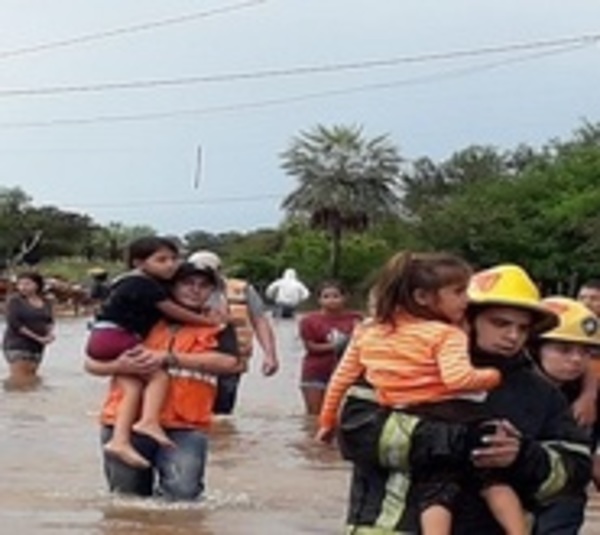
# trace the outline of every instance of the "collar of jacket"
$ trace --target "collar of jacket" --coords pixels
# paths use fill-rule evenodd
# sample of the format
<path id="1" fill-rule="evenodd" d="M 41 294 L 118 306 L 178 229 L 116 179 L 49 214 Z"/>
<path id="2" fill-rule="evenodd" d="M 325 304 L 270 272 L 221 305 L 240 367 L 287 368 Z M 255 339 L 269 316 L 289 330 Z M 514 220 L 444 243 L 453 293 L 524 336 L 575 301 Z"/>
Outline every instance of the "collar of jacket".
<path id="1" fill-rule="evenodd" d="M 525 350 L 520 351 L 518 354 L 512 357 L 508 357 L 484 351 L 474 346 L 470 349 L 471 360 L 474 365 L 478 367 L 492 367 L 498 369 L 504 376 L 520 370 L 532 368 L 533 364 L 532 360 Z"/>

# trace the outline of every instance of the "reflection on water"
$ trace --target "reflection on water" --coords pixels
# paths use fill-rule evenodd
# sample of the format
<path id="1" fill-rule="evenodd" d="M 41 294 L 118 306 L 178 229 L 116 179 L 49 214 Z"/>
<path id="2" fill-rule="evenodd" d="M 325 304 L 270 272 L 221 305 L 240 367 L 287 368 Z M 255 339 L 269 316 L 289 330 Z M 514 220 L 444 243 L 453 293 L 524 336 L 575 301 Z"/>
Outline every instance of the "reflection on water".
<path id="1" fill-rule="evenodd" d="M 106 492 L 100 462 L 100 452 L 96 421 L 98 408 L 105 388 L 105 380 L 87 376 L 83 373 L 81 351 L 85 334 L 85 320 L 66 319 L 59 322 L 57 341 L 51 347 L 42 366 L 43 382 L 32 391 L 0 391 L 0 472 L 3 476 L 0 491 L 2 532 L 40 535 L 179 535 L 250 535 L 272 533 L 288 535 L 341 533 L 348 485 L 348 470 L 334 449 L 318 445 L 312 440 L 315 430 L 314 420 L 303 415 L 302 401 L 297 387 L 302 350 L 293 321 L 279 321 L 276 326 L 282 364 L 282 372 L 273 378 L 263 379 L 255 369 L 243 379 L 237 415 L 217 420 L 211 435 L 211 447 L 207 476 L 208 493 L 200 503 L 171 504 L 152 499 L 128 499 L 111 496 Z"/>

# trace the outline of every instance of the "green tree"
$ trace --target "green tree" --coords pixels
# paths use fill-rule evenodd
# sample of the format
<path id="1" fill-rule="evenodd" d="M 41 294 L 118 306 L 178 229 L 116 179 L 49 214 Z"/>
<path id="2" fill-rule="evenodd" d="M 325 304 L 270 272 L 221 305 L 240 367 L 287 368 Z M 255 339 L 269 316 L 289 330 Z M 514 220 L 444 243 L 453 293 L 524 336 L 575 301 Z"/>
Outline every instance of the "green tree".
<path id="1" fill-rule="evenodd" d="M 372 222 L 398 213 L 399 204 L 398 189 L 399 166 L 402 161 L 396 148 L 385 134 L 369 139 L 364 136 L 361 128 L 341 126 L 326 127 L 319 125 L 309 132 L 303 132 L 292 140 L 290 147 L 281 155 L 283 168 L 287 174 L 297 179 L 298 187 L 284 199 L 282 206 L 290 218 L 306 221 L 313 227 L 325 231 L 330 241 L 330 274 L 335 277 L 339 274 L 342 236 L 346 232 L 359 232 L 368 228 Z"/>

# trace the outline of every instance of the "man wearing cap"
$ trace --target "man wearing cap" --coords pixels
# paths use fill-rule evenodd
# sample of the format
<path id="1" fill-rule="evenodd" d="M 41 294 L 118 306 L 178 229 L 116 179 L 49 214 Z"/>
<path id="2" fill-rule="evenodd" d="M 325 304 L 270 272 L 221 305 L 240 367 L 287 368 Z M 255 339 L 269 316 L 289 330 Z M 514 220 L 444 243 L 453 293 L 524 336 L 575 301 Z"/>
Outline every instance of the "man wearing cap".
<path id="1" fill-rule="evenodd" d="M 255 335 L 263 351 L 262 372 L 265 376 L 271 376 L 277 372 L 279 365 L 276 350 L 275 335 L 266 314 L 265 306 L 260 296 L 253 286 L 243 279 L 222 277 L 224 287 L 213 295 L 211 306 L 215 309 L 228 315 L 234 325 L 238 342 L 240 356 L 247 359 L 251 357 L 253 352 L 253 339 Z M 218 398 L 216 404 L 216 411 L 221 414 L 228 414 L 232 412 L 235 404 L 239 380 L 239 376 L 220 378 Z M 222 263 L 220 257 L 212 251 L 200 250 L 190 255 L 188 261 L 199 267 L 208 267 L 222 274 Z"/>
<path id="2" fill-rule="evenodd" d="M 471 344 L 470 357 L 475 365 L 497 368 L 503 376 L 500 386 L 490 392 L 485 402 L 489 412 L 495 415 L 491 434 L 485 435 L 485 441 L 473 447 L 467 430 L 463 425 L 423 419 L 397 411 L 388 411 L 376 404 L 369 385 L 355 386 L 348 396 L 340 417 L 340 447 L 345 457 L 353 461 L 354 467 L 348 516 L 349 532 L 355 535 L 392 535 L 419 533 L 419 517 L 410 487 L 411 458 L 415 455 L 438 463 L 442 461 L 459 465 L 470 463 L 481 469 L 503 470 L 506 481 L 517 491 L 525 508 L 534 514 L 563 493 L 584 489 L 590 479 L 591 463 L 588 437 L 577 425 L 562 394 L 536 371 L 524 349 L 530 334 L 543 332 L 557 325 L 557 316 L 541 303 L 539 292 L 525 271 L 514 265 L 501 265 L 476 274 L 470 285 L 468 319 Z M 453 535 L 499 535 L 503 533 L 475 489 L 465 494 L 453 516 Z M 534 525 L 533 534 L 548 535 L 549 531 L 542 531 Z"/>
<path id="3" fill-rule="evenodd" d="M 197 499 L 204 490 L 204 476 L 207 457 L 208 437 L 217 390 L 217 375 L 242 371 L 246 365 L 235 355 L 235 335 L 231 326 L 188 325 L 164 318 L 154 326 L 139 350 L 126 352 L 115 360 L 103 361 L 87 358 L 85 368 L 90 373 L 101 376 L 126 375 L 143 379 L 161 367 L 169 373 L 169 390 L 161 410 L 160 423 L 173 445 L 162 445 L 146 435 L 133 432 L 131 439 L 133 447 L 148 463 L 148 467 L 132 466 L 103 450 L 104 473 L 110 490 L 122 494 L 142 496 L 157 495 L 169 501 L 185 501 Z M 217 282 L 216 274 L 208 268 L 200 269 L 188 262 L 180 265 L 169 283 L 170 294 L 178 304 L 196 312 L 202 310 Z M 101 439 L 103 444 L 110 440 L 123 394 L 117 382 L 111 381 L 101 412 Z"/>

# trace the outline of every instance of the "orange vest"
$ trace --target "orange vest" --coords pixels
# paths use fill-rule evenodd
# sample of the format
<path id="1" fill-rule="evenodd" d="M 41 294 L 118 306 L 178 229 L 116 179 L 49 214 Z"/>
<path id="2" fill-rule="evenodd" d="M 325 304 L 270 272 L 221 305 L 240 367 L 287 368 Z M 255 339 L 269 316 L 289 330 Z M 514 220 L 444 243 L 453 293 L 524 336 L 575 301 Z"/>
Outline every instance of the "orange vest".
<path id="1" fill-rule="evenodd" d="M 229 312 L 236 334 L 240 356 L 245 357 L 251 357 L 253 350 L 253 337 L 254 335 L 250 317 L 246 294 L 248 285 L 246 281 L 239 279 L 228 279 L 226 282 L 226 296 Z"/>
<path id="2" fill-rule="evenodd" d="M 162 409 L 160 421 L 162 426 L 172 429 L 187 428 L 206 428 L 210 425 L 214 400 L 216 396 L 216 376 L 191 370 L 178 368 L 169 370 L 170 380 L 168 393 Z M 149 334 L 144 343 L 147 348 L 160 351 L 172 350 L 177 353 L 199 353 L 216 347 L 219 328 L 187 325 L 178 327 L 175 332 L 165 321 L 160 321 Z M 101 423 L 108 425 L 113 424 L 123 393 L 112 380 L 101 414 Z"/>

